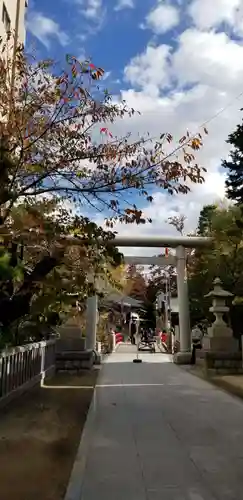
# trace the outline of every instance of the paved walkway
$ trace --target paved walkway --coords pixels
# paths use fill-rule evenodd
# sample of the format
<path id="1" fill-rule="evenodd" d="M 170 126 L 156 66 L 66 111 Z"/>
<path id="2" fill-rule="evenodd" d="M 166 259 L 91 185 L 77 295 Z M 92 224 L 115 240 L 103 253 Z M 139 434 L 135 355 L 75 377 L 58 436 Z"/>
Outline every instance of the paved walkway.
<path id="1" fill-rule="evenodd" d="M 117 353 L 111 355 L 103 366 L 97 388 L 93 415 L 79 450 L 79 460 L 76 464 L 72 479 L 73 484 L 69 491 L 68 500 L 243 500 L 243 402 L 210 385 L 170 362 L 168 355 L 158 354 L 142 354 L 143 364 L 132 364 L 134 355 L 122 346 Z M 87 451 L 87 461 L 83 460 Z"/>

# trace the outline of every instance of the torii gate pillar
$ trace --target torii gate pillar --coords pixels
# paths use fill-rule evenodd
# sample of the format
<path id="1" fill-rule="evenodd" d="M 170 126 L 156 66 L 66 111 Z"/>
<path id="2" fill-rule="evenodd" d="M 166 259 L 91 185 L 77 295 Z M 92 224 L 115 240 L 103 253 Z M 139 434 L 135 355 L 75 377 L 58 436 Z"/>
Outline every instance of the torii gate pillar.
<path id="1" fill-rule="evenodd" d="M 97 295 L 93 295 L 93 296 L 88 297 L 86 303 L 86 349 L 89 350 L 96 350 L 96 335 L 97 331 L 98 313 L 97 315 L 98 309 L 98 300 Z"/>
<path id="2" fill-rule="evenodd" d="M 191 359 L 191 342 L 190 319 L 189 309 L 188 288 L 187 280 L 186 263 L 186 256 L 185 247 L 181 246 L 176 247 L 177 267 L 177 281 L 178 297 L 179 319 L 179 329 L 180 347 L 180 351 L 174 357 L 174 361 L 179 364 L 189 364 Z"/>

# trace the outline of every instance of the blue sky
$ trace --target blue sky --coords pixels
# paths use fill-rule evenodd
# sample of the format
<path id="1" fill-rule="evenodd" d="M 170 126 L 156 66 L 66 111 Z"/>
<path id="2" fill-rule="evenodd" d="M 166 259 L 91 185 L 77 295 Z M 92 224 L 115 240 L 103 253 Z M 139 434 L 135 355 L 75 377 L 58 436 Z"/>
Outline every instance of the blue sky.
<path id="1" fill-rule="evenodd" d="M 175 32 L 173 29 L 159 37 L 152 34 L 143 24 L 147 14 L 154 6 L 154 0 L 147 0 L 143 2 L 136 0 L 107 0 L 103 3 L 99 0 L 59 0 L 57 9 L 57 3 L 46 0 L 32 0 L 29 4 L 28 16 L 27 47 L 34 46 L 40 59 L 50 57 L 61 62 L 67 52 L 81 58 L 85 56 L 92 59 L 95 65 L 101 66 L 106 71 L 104 84 L 112 94 L 119 94 L 121 87 L 124 91 L 129 88 L 129 84 L 124 77 L 124 69 L 132 58 L 145 50 L 148 44 L 158 42 L 165 44 L 169 42 L 174 43 Z M 142 199 L 134 193 L 127 192 L 125 198 L 131 204 L 135 203 L 140 207 Z M 90 208 L 87 214 L 92 215 Z M 150 192 L 155 191 L 151 187 Z"/>
<path id="2" fill-rule="evenodd" d="M 106 0 L 100 9 L 94 10 L 93 16 L 87 17 L 87 2 L 83 0 L 61 0 L 57 2 L 45 0 L 30 0 L 28 17 L 30 21 L 30 29 L 32 20 L 37 18 L 38 14 L 42 16 L 42 30 L 39 22 L 39 40 L 32 33 L 28 32 L 27 43 L 34 43 L 41 57 L 52 56 L 56 59 L 62 58 L 67 51 L 78 57 L 84 53 L 87 57 L 91 57 L 95 64 L 102 66 L 106 71 L 110 73 L 107 83 L 110 89 L 117 92 L 123 75 L 123 70 L 133 56 L 143 51 L 151 40 L 151 31 L 139 27 L 154 4 L 154 0 L 140 1 L 136 0 L 126 7 L 126 2 L 121 10 L 115 10 L 119 3 L 114 0 Z M 49 19 L 58 25 L 57 31 L 63 34 L 58 39 L 53 26 L 53 32 L 45 35 L 45 23 Z M 173 33 L 160 37 L 161 42 L 166 43 Z M 123 87 L 126 87 L 125 81 Z"/>
<path id="3" fill-rule="evenodd" d="M 187 230 L 194 230 L 199 212 L 203 205 L 224 197 L 225 172 L 221 170 L 221 159 L 227 156 L 229 148 L 225 141 L 228 135 L 241 120 L 243 70 L 243 0 L 51 0 L 29 0 L 27 45 L 35 44 L 39 58 L 52 57 L 60 62 L 66 52 L 81 57 L 91 57 L 94 63 L 104 68 L 106 72 L 105 85 L 112 94 L 121 96 L 129 105 L 141 112 L 141 116 L 114 125 L 115 134 L 122 135 L 130 131 L 135 135 L 149 132 L 154 137 L 163 132 L 170 132 L 177 139 L 188 130 L 193 133 L 199 131 L 202 124 L 208 120 L 209 135 L 197 161 L 207 168 L 204 185 L 193 186 L 189 195 L 169 197 L 157 188 L 154 189 L 155 201 L 150 205 L 142 204 L 147 216 L 153 218 L 153 224 L 145 228 L 134 228 L 134 232 L 157 233 L 163 231 L 169 232 L 165 222 L 166 218 L 178 212 L 187 216 Z M 121 234 L 129 234 L 131 228 L 119 227 Z M 98 215 L 98 221 L 102 223 L 102 218 Z"/>

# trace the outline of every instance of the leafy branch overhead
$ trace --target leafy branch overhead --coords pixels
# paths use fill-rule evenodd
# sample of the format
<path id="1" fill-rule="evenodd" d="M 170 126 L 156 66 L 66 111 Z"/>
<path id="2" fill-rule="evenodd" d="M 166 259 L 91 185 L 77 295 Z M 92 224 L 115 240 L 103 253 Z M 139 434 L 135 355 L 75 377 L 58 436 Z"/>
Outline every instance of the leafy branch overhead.
<path id="1" fill-rule="evenodd" d="M 112 281 L 112 268 L 118 266 L 122 261 L 122 256 L 115 247 L 106 244 L 114 235 L 91 222 L 84 217 L 73 215 L 67 210 L 58 206 L 54 200 L 35 202 L 28 199 L 28 203 L 21 204 L 12 209 L 11 218 L 5 226 L 0 248 L 0 275 L 1 279 L 0 300 L 0 322 L 4 327 L 19 318 L 37 311 L 43 314 L 48 311 L 65 312 L 71 304 L 70 298 L 73 294 L 82 303 L 90 292 L 93 285 L 89 283 L 89 275 L 103 277 L 104 280 Z M 77 246 L 72 244 L 64 237 L 71 234 L 82 235 L 83 244 Z M 62 241 L 57 241 L 59 236 L 63 236 Z M 100 239 L 104 242 L 99 243 Z"/>
<path id="2" fill-rule="evenodd" d="M 26 56 L 20 46 L 16 55 L 16 72 L 14 89 L 11 89 L 12 59 L 5 56 L 6 48 L 2 43 L 0 58 L 0 133 L 1 138 L 0 177 L 0 205 L 3 223 L 17 200 L 40 195 L 52 195 L 71 200 L 85 207 L 89 206 L 99 211 L 106 209 L 108 216 L 126 223 L 135 222 L 145 222 L 143 214 L 136 206 L 128 204 L 124 198 L 125 192 L 135 191 L 149 202 L 153 201 L 148 188 L 156 186 L 171 194 L 179 192 L 186 193 L 190 190 L 190 183 L 203 183 L 203 168 L 199 167 L 195 159 L 195 152 L 202 147 L 202 138 L 200 134 L 192 137 L 188 133 L 180 139 L 176 145 L 172 146 L 173 136 L 168 133 L 163 133 L 158 140 L 150 137 L 133 140 L 132 136 L 118 137 L 113 135 L 113 123 L 118 119 L 132 116 L 136 112 L 128 107 L 124 101 L 114 103 L 107 90 L 103 89 L 102 80 L 104 70 L 87 61 L 79 61 L 73 56 L 67 56 L 63 70 L 52 60 L 38 62 L 33 56 Z"/>

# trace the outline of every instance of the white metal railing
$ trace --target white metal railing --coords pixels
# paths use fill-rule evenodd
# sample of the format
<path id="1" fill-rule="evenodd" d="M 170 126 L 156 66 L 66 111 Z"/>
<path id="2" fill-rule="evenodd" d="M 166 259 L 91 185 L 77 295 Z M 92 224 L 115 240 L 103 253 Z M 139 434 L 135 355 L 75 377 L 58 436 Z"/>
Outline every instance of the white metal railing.
<path id="1" fill-rule="evenodd" d="M 37 383 L 42 381 L 47 375 L 53 373 L 55 369 L 55 340 L 49 340 L 30 344 L 5 350 L 0 353 L 0 406 L 2 406 L 17 395 L 24 390 L 32 387 Z"/>

